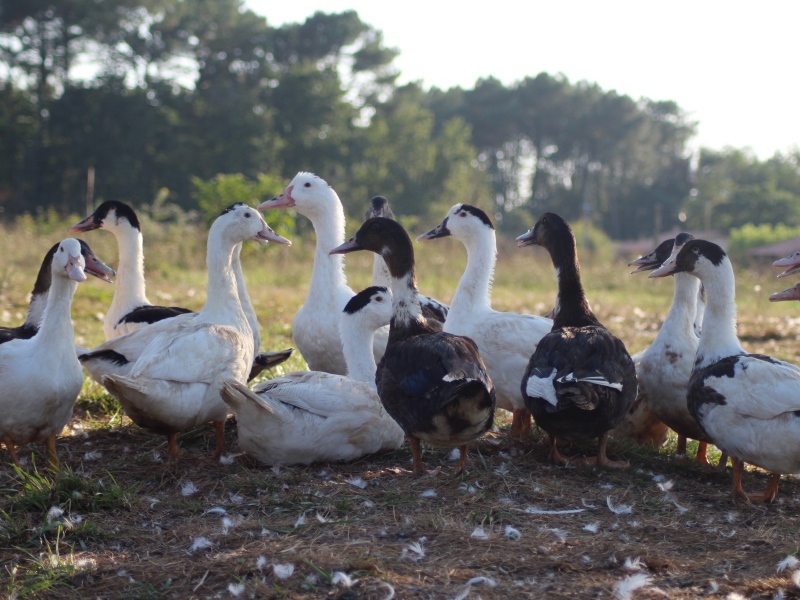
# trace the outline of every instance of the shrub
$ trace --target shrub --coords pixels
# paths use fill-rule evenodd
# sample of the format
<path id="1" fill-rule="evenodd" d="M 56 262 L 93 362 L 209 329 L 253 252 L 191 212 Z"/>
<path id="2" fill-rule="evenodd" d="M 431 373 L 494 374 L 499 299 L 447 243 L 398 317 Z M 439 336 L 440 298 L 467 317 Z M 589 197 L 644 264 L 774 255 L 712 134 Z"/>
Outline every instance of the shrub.
<path id="1" fill-rule="evenodd" d="M 773 225 L 767 224 L 756 225 L 752 224 L 747 224 L 742 227 L 731 229 L 728 253 L 733 263 L 748 261 L 748 251 L 758 247 L 786 240 L 800 235 L 800 227 L 792 227 L 782 224 Z"/>

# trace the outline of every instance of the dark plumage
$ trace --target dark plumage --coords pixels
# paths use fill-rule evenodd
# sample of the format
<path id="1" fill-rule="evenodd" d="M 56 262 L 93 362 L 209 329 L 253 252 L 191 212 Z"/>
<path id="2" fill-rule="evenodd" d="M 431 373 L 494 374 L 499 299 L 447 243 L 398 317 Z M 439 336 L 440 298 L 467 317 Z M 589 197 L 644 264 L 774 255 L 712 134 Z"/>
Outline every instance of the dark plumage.
<path id="1" fill-rule="evenodd" d="M 46 297 L 49 292 L 52 281 L 52 273 L 51 269 L 53 257 L 61 243 L 56 243 L 45 255 L 32 291 L 28 311 L 25 322 L 20 327 L 0 327 L 0 344 L 16 339 L 31 339 L 38 331 L 46 302 Z M 97 258 L 89 246 L 83 240 L 78 240 L 85 263 L 84 272 L 111 283 L 108 276 L 115 274 L 114 270 L 103 263 Z"/>
<path id="2" fill-rule="evenodd" d="M 435 299 L 420 294 L 419 298 L 423 315 L 426 319 L 438 321 L 439 330 L 445 321 L 449 310 L 449 306 Z M 365 214 L 365 219 L 378 217 L 382 217 L 394 220 L 394 216 L 387 199 L 382 196 L 375 196 L 370 201 L 370 205 Z M 381 269 L 381 275 L 376 275 L 376 267 L 373 270 L 373 285 L 376 285 L 388 287 L 388 281 L 384 281 L 386 274 L 385 269 Z M 379 259 L 376 258 L 376 264 Z"/>
<path id="3" fill-rule="evenodd" d="M 130 311 L 119 320 L 119 323 L 142 323 L 151 324 L 158 321 L 174 317 L 181 314 L 185 314 L 194 312 L 186 308 L 178 307 L 169 307 L 150 305 L 145 305 L 136 308 Z"/>
<path id="4" fill-rule="evenodd" d="M 599 437 L 598 457 L 587 461 L 613 466 L 628 466 L 623 462 L 610 462 L 606 456 L 606 443 L 609 430 L 616 426 L 630 409 L 638 393 L 634 364 L 623 343 L 609 332 L 597 319 L 590 309 L 582 287 L 574 236 L 568 224 L 555 213 L 545 213 L 533 229 L 518 238 L 519 247 L 534 244 L 542 246 L 549 252 L 558 276 L 558 293 L 552 331 L 540 340 L 526 370 L 521 385 L 523 397 L 537 424 L 550 435 L 552 458 L 557 462 L 567 462 L 557 451 L 557 438 L 580 441 Z"/>
<path id="5" fill-rule="evenodd" d="M 357 250 L 370 250 L 384 257 L 392 279 L 393 313 L 386 352 L 377 367 L 376 382 L 379 396 L 387 412 L 394 418 L 409 437 L 414 457 L 414 471 L 418 473 L 425 471 L 421 458 L 420 440 L 436 445 L 461 447 L 461 461 L 459 469 L 463 469 L 467 444 L 484 434 L 492 426 L 495 406 L 494 389 L 475 344 L 471 339 L 437 331 L 428 324 L 422 313 L 416 286 L 413 246 L 405 230 L 393 220 L 378 217 L 367 220 L 353 237 L 330 253 L 345 253 Z"/>

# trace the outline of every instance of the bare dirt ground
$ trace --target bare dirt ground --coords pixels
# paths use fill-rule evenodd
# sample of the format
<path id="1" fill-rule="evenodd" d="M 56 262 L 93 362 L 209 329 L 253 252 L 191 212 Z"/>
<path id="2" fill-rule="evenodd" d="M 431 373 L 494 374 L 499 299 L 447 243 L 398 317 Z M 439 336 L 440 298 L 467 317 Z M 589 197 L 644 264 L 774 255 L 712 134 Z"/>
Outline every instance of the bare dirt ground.
<path id="1" fill-rule="evenodd" d="M 520 442 L 506 438 L 507 422 L 472 449 L 466 474 L 455 477 L 455 462 L 446 449 L 427 449 L 427 467 L 442 466 L 440 474 L 413 478 L 408 449 L 344 464 L 268 469 L 237 453 L 234 419 L 230 419 L 227 438 L 234 457 L 228 465 L 214 459 L 211 428 L 182 436 L 182 458 L 166 461 L 166 442 L 132 425 L 81 432 L 78 419 L 74 436 L 60 438 L 58 449 L 68 469 L 54 474 L 41 467 L 46 456 L 37 447 L 23 474 L 3 465 L 0 475 L 5 522 L 0 528 L 0 568 L 8 597 L 89 598 L 488 598 L 624 598 L 620 583 L 631 576 L 649 585 L 631 593 L 635 598 L 800 597 L 790 569 L 777 573 L 777 563 L 798 550 L 800 484 L 784 477 L 776 504 L 756 507 L 729 498 L 730 471 L 675 461 L 669 449 L 652 450 L 611 442 L 610 456 L 628 458 L 632 467 L 624 470 L 552 466 L 539 434 Z M 752 472 L 745 477 L 745 489 L 759 492 L 767 483 L 766 473 Z"/>

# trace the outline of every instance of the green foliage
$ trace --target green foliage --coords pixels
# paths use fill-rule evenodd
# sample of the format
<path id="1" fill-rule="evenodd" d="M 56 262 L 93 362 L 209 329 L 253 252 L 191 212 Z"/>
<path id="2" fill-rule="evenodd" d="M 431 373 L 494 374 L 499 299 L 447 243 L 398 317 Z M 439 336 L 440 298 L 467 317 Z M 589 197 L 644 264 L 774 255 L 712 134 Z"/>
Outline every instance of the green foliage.
<path id="1" fill-rule="evenodd" d="M 241 202 L 253 207 L 263 200 L 271 198 L 279 194 L 284 186 L 280 180 L 271 176 L 262 174 L 255 181 L 249 180 L 239 172 L 235 174 L 220 174 L 209 180 L 203 180 L 197 177 L 192 178 L 196 199 L 200 208 L 203 212 L 205 221 L 209 226 L 220 214 L 224 209 L 232 204 Z M 269 224 L 274 229 L 284 231 L 291 231 L 295 225 L 293 219 L 287 211 L 272 211 L 269 216 Z"/>
<path id="2" fill-rule="evenodd" d="M 758 247 L 779 242 L 800 236 L 800 226 L 791 226 L 782 224 L 772 225 L 766 223 L 758 225 L 748 223 L 730 231 L 730 239 L 727 252 L 734 263 L 742 263 L 748 260 L 748 251 Z"/>

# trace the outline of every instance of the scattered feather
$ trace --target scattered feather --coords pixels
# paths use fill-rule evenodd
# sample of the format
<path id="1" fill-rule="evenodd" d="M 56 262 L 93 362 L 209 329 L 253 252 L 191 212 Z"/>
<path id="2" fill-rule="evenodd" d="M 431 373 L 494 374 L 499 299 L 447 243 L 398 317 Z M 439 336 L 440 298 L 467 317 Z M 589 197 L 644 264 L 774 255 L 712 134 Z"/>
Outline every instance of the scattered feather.
<path id="1" fill-rule="evenodd" d="M 781 572 L 787 569 L 794 569 L 800 565 L 800 561 L 793 555 L 789 555 L 777 564 L 777 572 Z"/>
<path id="2" fill-rule="evenodd" d="M 190 496 L 194 494 L 200 490 L 192 481 L 187 481 L 181 488 L 181 494 L 184 496 Z"/>
<path id="3" fill-rule="evenodd" d="M 506 525 L 504 534 L 506 538 L 515 541 L 521 539 L 522 535 L 520 531 L 510 525 Z"/>
<path id="4" fill-rule="evenodd" d="M 273 573 L 277 578 L 282 580 L 291 577 L 294 572 L 295 568 L 293 564 L 289 563 L 283 564 L 273 564 Z"/>
<path id="5" fill-rule="evenodd" d="M 239 596 L 243 593 L 245 589 L 245 585 L 242 583 L 232 583 L 228 585 L 228 592 L 235 597 Z"/>
<path id="6" fill-rule="evenodd" d="M 437 494 L 435 490 L 431 489 L 427 489 L 420 494 L 422 498 L 423 497 L 428 498 L 432 498 L 437 497 Z"/>
<path id="7" fill-rule="evenodd" d="M 237 493 L 232 493 L 234 494 L 230 494 L 229 499 L 230 497 L 230 502 L 234 504 L 240 504 L 244 502 L 244 498 L 241 494 Z"/>
<path id="8" fill-rule="evenodd" d="M 583 529 L 592 533 L 597 533 L 599 528 L 600 523 L 601 522 L 597 521 L 596 522 L 588 524 L 586 524 L 583 528 Z"/>
<path id="9" fill-rule="evenodd" d="M 421 542 L 412 542 L 403 548 L 400 558 L 403 559 L 407 558 L 413 561 L 418 561 L 422 559 L 425 555 L 425 551 L 422 546 Z"/>
<path id="10" fill-rule="evenodd" d="M 533 506 L 528 506 L 523 512 L 527 514 L 544 514 L 551 515 L 570 514 L 574 514 L 584 512 L 584 509 L 573 509 L 555 510 L 541 509 L 537 507 Z"/>
<path id="11" fill-rule="evenodd" d="M 709 581 L 710 590 L 709 594 L 715 594 L 717 593 L 719 589 L 719 585 L 713 580 Z"/>
<path id="12" fill-rule="evenodd" d="M 796 586 L 796 587 L 800 588 L 800 570 L 793 572 L 792 577 L 791 575 L 792 580 Z"/>
<path id="13" fill-rule="evenodd" d="M 194 539 L 189 549 L 190 552 L 194 552 L 200 550 L 208 548 L 213 546 L 213 543 L 205 537 L 199 537 Z"/>
<path id="14" fill-rule="evenodd" d="M 627 557 L 623 565 L 623 569 L 633 571 L 640 571 L 644 569 L 645 565 L 641 561 L 639 557 L 632 559 L 629 557 Z"/>
<path id="15" fill-rule="evenodd" d="M 558 528 L 543 528 L 547 531 L 552 532 L 562 543 L 567 539 L 568 534 L 567 532 Z"/>
<path id="16" fill-rule="evenodd" d="M 378 588 L 387 588 L 388 594 L 381 600 L 393 600 L 396 594 L 395 589 L 387 582 L 381 582 Z"/>
<path id="17" fill-rule="evenodd" d="M 375 505 L 374 504 L 372 501 L 368 500 L 365 499 L 362 503 L 362 507 L 363 506 L 366 508 L 374 508 Z"/>
<path id="18" fill-rule="evenodd" d="M 583 506 L 589 509 L 593 509 L 597 508 L 597 505 L 592 503 L 587 502 L 585 499 L 581 498 L 581 502 Z"/>
<path id="19" fill-rule="evenodd" d="M 227 514 L 227 510 L 225 508 L 217 506 L 218 507 L 213 507 L 207 510 L 205 514 L 225 515 Z"/>
<path id="20" fill-rule="evenodd" d="M 633 592 L 637 590 L 648 586 L 651 584 L 651 580 L 650 576 L 644 573 L 636 573 L 626 577 L 622 580 L 616 583 L 614 587 L 614 597 L 618 600 L 631 600 L 633 596 Z"/>
<path id="21" fill-rule="evenodd" d="M 339 585 L 343 587 L 348 588 L 352 587 L 354 581 L 349 575 L 341 571 L 337 571 L 332 574 L 331 583 L 335 585 Z"/>
<path id="22" fill-rule="evenodd" d="M 267 561 L 265 557 L 261 554 L 257 559 L 255 565 L 257 569 L 262 570 L 263 570 L 264 566 L 266 566 Z"/>
<path id="23" fill-rule="evenodd" d="M 481 526 L 477 526 L 473 531 L 470 536 L 471 538 L 482 539 L 488 539 L 489 536 L 487 534 Z"/>
<path id="24" fill-rule="evenodd" d="M 737 592 L 731 592 L 726 596 L 726 600 L 747 600 L 745 596 L 744 595 Z"/>
<path id="25" fill-rule="evenodd" d="M 51 523 L 56 520 L 60 519 L 64 513 L 63 509 L 57 506 L 53 506 L 47 511 L 46 519 L 47 523 Z"/>
<path id="26" fill-rule="evenodd" d="M 275 465 L 271 467 L 272 472 L 277 476 L 279 476 L 281 473 L 281 469 L 279 465 Z"/>
<path id="27" fill-rule="evenodd" d="M 461 483 L 459 487 L 459 489 L 468 493 L 473 494 L 477 492 L 476 488 L 472 485 L 465 483 Z"/>
<path id="28" fill-rule="evenodd" d="M 672 500 L 672 502 L 678 510 L 681 515 L 687 512 L 688 512 L 689 509 L 680 505 L 674 500 Z"/>
<path id="29" fill-rule="evenodd" d="M 616 506 L 613 504 L 610 494 L 607 498 L 607 506 L 611 512 L 618 515 L 623 514 L 632 514 L 632 505 L 620 504 Z"/>
<path id="30" fill-rule="evenodd" d="M 460 450 L 459 448 L 453 448 L 449 454 L 448 456 L 448 460 L 451 461 L 456 461 L 460 460 L 461 455 Z"/>
<path id="31" fill-rule="evenodd" d="M 225 455 L 220 455 L 219 460 L 222 465 L 230 465 L 234 463 L 235 462 L 235 458 L 234 457 L 230 455 L 224 454 Z"/>
<path id="32" fill-rule="evenodd" d="M 346 481 L 351 485 L 352 485 L 361 489 L 365 489 L 367 487 L 367 483 L 361 478 L 360 477 L 356 477 L 348 480 Z"/>
<path id="33" fill-rule="evenodd" d="M 230 517 L 226 516 L 221 519 L 221 531 L 223 535 L 227 535 L 230 528 L 234 526 L 234 521 Z"/>
<path id="34" fill-rule="evenodd" d="M 661 482 L 666 481 L 666 476 L 664 475 L 659 475 L 654 475 L 652 478 L 653 481 L 657 483 Z"/>
<path id="35" fill-rule="evenodd" d="M 297 528 L 301 526 L 306 525 L 307 522 L 305 514 L 303 512 L 298 518 L 294 524 L 294 528 Z"/>
<path id="36" fill-rule="evenodd" d="M 469 586 L 477 584 L 484 584 L 488 586 L 493 588 L 497 585 L 496 581 L 490 578 L 479 576 L 471 579 L 467 581 L 465 585 Z"/>
<path id="37" fill-rule="evenodd" d="M 786 598 L 784 590 L 779 588 L 775 593 L 772 598 L 772 600 L 783 600 Z"/>
<path id="38" fill-rule="evenodd" d="M 69 519 L 71 523 L 75 525 L 79 524 L 83 521 L 83 517 L 79 514 L 72 514 L 74 515 L 70 515 Z"/>
<path id="39" fill-rule="evenodd" d="M 668 481 L 664 481 L 659 483 L 658 482 L 656 487 L 659 491 L 666 492 L 670 491 L 674 486 L 674 482 L 670 480 Z"/>
<path id="40" fill-rule="evenodd" d="M 326 523 L 329 521 L 325 517 L 318 512 L 316 514 L 316 519 L 321 523 Z"/>
<path id="41" fill-rule="evenodd" d="M 100 459 L 103 455 L 104 454 L 100 451 L 91 451 L 85 453 L 83 459 L 85 461 L 94 461 Z"/>

